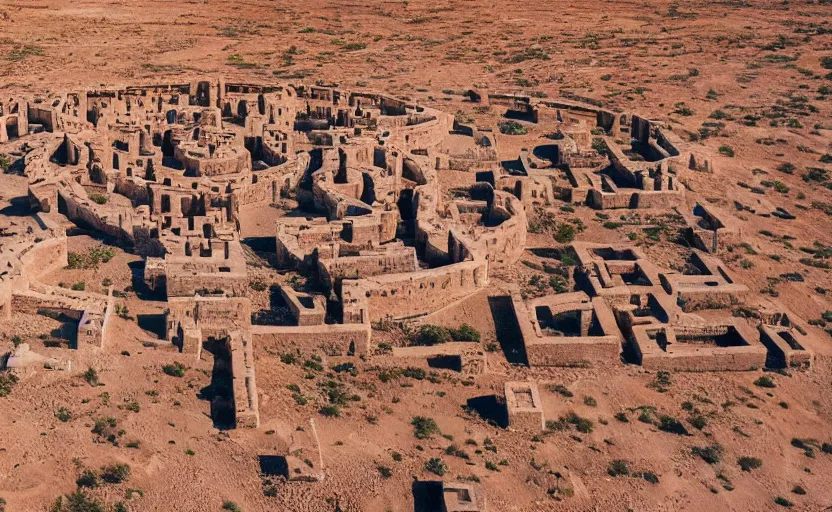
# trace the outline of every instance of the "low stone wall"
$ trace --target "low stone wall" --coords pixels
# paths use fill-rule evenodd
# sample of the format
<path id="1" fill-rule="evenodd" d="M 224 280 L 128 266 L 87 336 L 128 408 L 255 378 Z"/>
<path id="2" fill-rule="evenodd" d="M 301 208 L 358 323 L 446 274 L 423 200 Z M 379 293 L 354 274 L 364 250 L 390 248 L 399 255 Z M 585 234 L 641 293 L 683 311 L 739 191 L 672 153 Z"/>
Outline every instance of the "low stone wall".
<path id="1" fill-rule="evenodd" d="M 252 326 L 252 335 L 255 345 L 259 350 L 270 349 L 283 351 L 296 347 L 306 351 L 311 350 L 318 350 L 330 356 L 347 355 L 351 348 L 355 355 L 366 354 L 371 348 L 371 330 L 368 324 L 335 324 L 331 325 L 303 326 Z"/>
<path id="2" fill-rule="evenodd" d="M 728 349 L 690 349 L 694 353 L 660 354 L 645 354 L 642 358 L 641 365 L 646 369 L 653 370 L 698 372 L 709 371 L 750 371 L 764 368 L 766 359 L 766 352 L 764 347 L 736 347 Z"/>
<path id="3" fill-rule="evenodd" d="M 527 358 L 530 366 L 583 367 L 595 366 L 600 362 L 614 363 L 619 361 L 621 348 L 620 343 L 617 338 L 609 336 L 607 337 L 577 338 L 562 337 L 553 339 L 549 342 L 542 342 L 526 345 Z"/>

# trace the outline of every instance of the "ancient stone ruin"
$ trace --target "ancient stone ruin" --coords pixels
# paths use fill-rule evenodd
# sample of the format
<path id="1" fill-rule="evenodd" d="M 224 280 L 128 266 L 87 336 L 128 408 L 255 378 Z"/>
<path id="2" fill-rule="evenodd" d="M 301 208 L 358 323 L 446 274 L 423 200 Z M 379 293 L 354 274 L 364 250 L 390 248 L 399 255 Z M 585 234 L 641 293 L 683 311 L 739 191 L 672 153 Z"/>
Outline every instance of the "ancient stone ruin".
<path id="1" fill-rule="evenodd" d="M 814 362 L 802 320 L 774 302 L 753 329 L 733 318 L 730 309 L 745 303 L 749 291 L 718 257 L 723 247 L 738 243 L 743 233 L 728 215 L 713 206 L 689 200 L 683 183 L 686 173 L 712 171 L 712 165 L 663 124 L 632 113 L 614 112 L 576 102 L 470 90 L 471 102 L 504 110 L 532 124 L 545 118 L 559 127 L 546 145 L 520 151 L 515 160 L 500 164 L 493 129 L 457 122 L 452 114 L 377 93 L 320 85 L 234 83 L 221 79 L 100 89 L 0 100 L 0 143 L 20 141 L 19 171 L 28 179 L 28 214 L 4 225 L 0 259 L 0 319 L 20 311 L 61 316 L 77 324 L 77 349 L 107 350 L 118 302 L 111 289 L 106 295 L 44 284 L 41 277 L 67 265 L 67 221 L 108 238 L 143 258 L 140 285 L 165 301 L 164 339 L 196 360 L 207 350 L 222 361 L 232 388 L 214 399 L 212 414 L 230 426 L 257 428 L 260 423 L 254 349 L 293 345 L 328 356 L 375 357 L 379 366 L 424 359 L 473 379 L 489 370 L 486 351 L 475 341 L 377 351 L 373 328 L 388 323 L 415 324 L 488 288 L 494 276 L 518 263 L 526 250 L 531 212 L 561 204 L 581 204 L 598 211 L 669 210 L 683 218 L 687 248 L 683 269 L 663 268 L 633 244 L 567 243 L 562 250 L 572 261 L 573 290 L 529 298 L 518 290 L 494 292 L 508 297 L 525 363 L 530 366 L 603 366 L 630 363 L 658 370 L 696 371 L 753 370 L 764 366 L 806 368 Z M 249 250 L 241 235 L 240 208 L 255 204 L 282 212 L 270 231 L 274 268 L 304 276 L 314 283 L 314 292 L 281 285 L 272 292 L 286 313 L 258 322 L 250 300 Z M 535 382 L 508 382 L 504 390 L 510 428 L 532 433 L 545 430 L 543 406 Z M 485 510 L 484 503 L 470 485 L 445 484 L 443 511 Z M 23 346 L 8 358 L 10 368 L 44 360 Z M 467 183 L 443 187 L 439 175 L 451 171 L 467 173 Z M 316 470 L 293 478 L 318 481 L 324 477 Z M 69 370 L 69 365 L 49 360 L 46 366 Z"/>

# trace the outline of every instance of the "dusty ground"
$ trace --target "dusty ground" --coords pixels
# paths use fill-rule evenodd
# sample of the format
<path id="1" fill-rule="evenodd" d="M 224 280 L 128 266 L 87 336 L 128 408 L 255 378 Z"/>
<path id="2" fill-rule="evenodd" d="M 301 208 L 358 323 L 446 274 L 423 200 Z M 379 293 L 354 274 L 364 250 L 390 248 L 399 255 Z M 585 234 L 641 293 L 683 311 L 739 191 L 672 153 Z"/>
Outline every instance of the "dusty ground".
<path id="1" fill-rule="evenodd" d="M 110 506 L 122 500 L 130 510 L 216 511 L 229 499 L 243 510 L 332 511 L 338 499 L 343 511 L 412 511 L 412 480 L 437 478 L 423 469 L 426 460 L 440 456 L 448 467 L 445 480 L 479 478 L 493 511 L 570 510 L 775 510 L 777 496 L 793 501 L 796 510 L 821 510 L 832 505 L 832 455 L 793 447 L 793 437 L 832 443 L 832 337 L 815 326 L 817 364 L 812 371 L 773 376 L 777 387 L 765 390 L 752 384 L 761 374 L 672 374 L 669 384 L 656 385 L 657 376 L 634 366 L 573 370 L 534 371 L 508 364 L 501 350 L 489 353 L 490 373 L 467 386 L 451 373 L 438 371 L 435 379 L 380 381 L 372 360 L 360 363 L 357 377 L 307 369 L 259 350 L 257 364 L 262 426 L 255 431 L 221 432 L 214 428 L 200 391 L 210 383 L 212 361 L 186 361 L 144 328 L 165 303 L 141 301 L 126 291 L 131 319 L 116 320 L 123 333 L 116 345 L 98 353 L 44 346 L 61 326 L 48 318 L 19 316 L 1 326 L 0 353 L 19 335 L 41 353 L 73 359 L 75 374 L 32 372 L 0 404 L 0 495 L 9 511 L 47 510 L 56 497 L 73 491 L 83 469 L 124 462 L 133 468 L 128 483 L 90 491 Z M 182 82 L 204 73 L 251 81 L 300 77 L 382 90 L 456 112 L 465 108 L 458 93 L 472 85 L 501 90 L 527 90 L 551 97 L 573 95 L 666 120 L 688 140 L 695 136 L 711 151 L 717 172 L 689 180 L 693 193 L 733 211 L 734 202 L 780 205 L 798 217 L 791 222 L 737 211 L 750 246 L 723 257 L 753 291 L 774 289 L 780 300 L 809 320 L 832 308 L 830 270 L 800 263 L 810 249 L 832 245 L 832 192 L 822 171 L 832 172 L 832 69 L 824 69 L 822 57 L 832 58 L 832 5 L 827 1 L 664 2 L 370 1 L 362 2 L 74 1 L 37 0 L 0 4 L 0 94 L 148 82 Z M 530 379 L 567 386 L 571 399 L 541 386 L 548 418 L 572 410 L 594 422 L 591 434 L 562 430 L 535 439 L 495 427 L 464 407 L 469 399 L 500 393 L 504 381 Z M 258 456 L 283 452 L 314 417 L 322 441 L 327 480 L 321 484 L 270 484 L 259 477 Z M 673 225 L 657 244 L 646 238 L 638 221 L 610 231 L 592 210 L 557 213 L 587 226 L 578 239 L 628 241 L 628 234 L 662 265 L 680 261 L 680 248 L 672 243 Z M 94 291 L 106 277 L 120 290 L 130 289 L 130 256 L 117 248 L 115 257 L 96 271 L 61 270 L 47 279 L 51 284 L 85 282 Z M 465 321 L 480 329 L 486 347 L 499 337 L 487 295 L 479 295 L 433 319 L 452 326 Z M 319 386 L 332 379 L 357 398 L 335 419 L 317 413 L 326 400 Z M 673 435 L 637 419 L 646 405 L 684 421 L 690 436 Z M 243 236 L 267 236 L 279 211 L 244 211 Z M 500 137 L 501 157 L 511 159 L 547 134 L 540 125 L 524 138 Z M 493 295 L 509 282 L 526 287 L 535 271 L 520 264 L 496 274 Z M 447 438 L 416 439 L 409 421 L 416 415 L 433 417 Z M 27 191 L 24 177 L 0 177 L 0 209 Z M 114 417 L 123 433 L 116 447 L 91 432 L 96 419 Z M 631 472 L 652 472 L 660 482 L 607 474 L 615 459 L 626 460 Z M 691 450 L 717 443 L 722 446 L 721 461 L 710 466 Z M 189 366 L 183 379 L 163 374 L 160 367 L 177 359 Z M 529 248 L 554 246 L 550 232 L 529 235 Z M 746 473 L 735 462 L 742 456 L 761 458 L 763 467 Z M 70 250 L 79 251 L 101 242 L 82 234 L 71 239 Z M 102 386 L 91 387 L 78 373 L 90 366 L 98 371 Z M 254 266 L 251 271 L 271 283 L 289 278 Z M 496 122 L 499 113 L 463 113 L 484 124 Z M 296 383 L 308 404 L 298 405 L 287 385 Z M 770 280 L 797 270 L 805 282 Z M 688 422 L 697 415 L 708 419 L 701 431 Z M 62 406 L 72 413 L 67 423 L 54 416 Z M 468 458 L 444 453 L 454 443 Z M 378 339 L 397 342 L 397 333 L 378 333 Z M 378 466 L 390 468 L 391 478 L 383 478 Z M 613 417 L 623 411 L 626 424 Z M 268 301 L 255 293 L 255 304 Z"/>

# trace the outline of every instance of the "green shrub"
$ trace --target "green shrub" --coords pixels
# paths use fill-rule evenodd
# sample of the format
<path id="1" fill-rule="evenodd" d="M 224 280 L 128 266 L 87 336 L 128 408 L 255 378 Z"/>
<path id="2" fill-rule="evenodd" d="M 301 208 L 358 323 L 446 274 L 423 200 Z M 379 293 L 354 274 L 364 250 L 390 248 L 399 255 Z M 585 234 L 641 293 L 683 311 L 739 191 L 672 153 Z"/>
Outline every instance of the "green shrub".
<path id="1" fill-rule="evenodd" d="M 515 121 L 505 121 L 499 123 L 498 126 L 501 133 L 505 135 L 526 135 L 528 132 L 527 128 L 521 124 Z"/>
<path id="2" fill-rule="evenodd" d="M 481 336 L 478 330 L 467 324 L 462 324 L 456 329 L 449 329 L 449 334 L 454 341 L 469 341 L 478 342 L 481 340 Z"/>
<path id="3" fill-rule="evenodd" d="M 14 374 L 8 371 L 0 371 L 0 397 L 5 397 L 9 395 L 14 387 L 18 381 L 18 377 Z"/>
<path id="4" fill-rule="evenodd" d="M 326 417 L 340 417 L 340 408 L 336 405 L 327 405 L 320 408 L 319 411 L 320 414 Z"/>
<path id="5" fill-rule="evenodd" d="M 550 385 L 549 387 L 550 391 L 555 392 L 566 398 L 570 398 L 575 395 L 570 391 L 562 384 L 558 384 L 556 385 Z"/>
<path id="6" fill-rule="evenodd" d="M 760 458 L 750 457 L 744 456 L 737 459 L 737 463 L 743 471 L 750 472 L 751 470 L 760 468 L 764 462 Z"/>
<path id="7" fill-rule="evenodd" d="M 93 192 L 88 194 L 89 199 L 96 203 L 100 205 L 105 205 L 108 201 L 107 195 L 99 193 Z"/>
<path id="8" fill-rule="evenodd" d="M 447 467 L 441 458 L 431 458 L 424 464 L 424 469 L 439 476 L 443 476 L 447 471 Z"/>
<path id="9" fill-rule="evenodd" d="M 683 424 L 674 418 L 668 415 L 660 415 L 659 420 L 658 428 L 662 431 L 679 435 L 689 435 L 689 433 L 686 429 Z"/>
<path id="10" fill-rule="evenodd" d="M 232 501 L 227 500 L 223 502 L 222 506 L 222 510 L 223 510 L 231 512 L 242 512 L 242 508 L 234 502 Z"/>
<path id="11" fill-rule="evenodd" d="M 777 167 L 777 170 L 786 174 L 793 174 L 793 173 L 796 168 L 794 165 L 788 162 L 785 162 Z"/>
<path id="12" fill-rule="evenodd" d="M 763 375 L 754 381 L 754 384 L 759 387 L 766 388 L 775 388 L 776 386 L 774 381 L 769 376 Z"/>
<path id="13" fill-rule="evenodd" d="M 562 244 L 571 243 L 575 238 L 576 234 L 576 230 L 574 226 L 570 224 L 564 223 L 560 223 L 557 227 L 554 237 L 555 241 Z"/>
<path id="14" fill-rule="evenodd" d="M 630 472 L 629 467 L 626 461 L 618 459 L 611 461 L 611 462 L 606 472 L 612 477 L 625 476 L 629 475 Z"/>
<path id="15" fill-rule="evenodd" d="M 588 434 L 593 431 L 593 422 L 590 420 L 579 416 L 573 412 L 570 412 L 567 416 L 561 419 L 566 422 L 575 426 L 576 430 L 582 433 Z"/>
<path id="16" fill-rule="evenodd" d="M 419 346 L 431 346 L 446 343 L 452 341 L 452 339 L 450 332 L 447 328 L 440 326 L 427 324 L 421 326 L 415 335 L 411 337 L 411 344 Z"/>
<path id="17" fill-rule="evenodd" d="M 119 484 L 125 482 L 129 478 L 131 470 L 130 466 L 126 464 L 114 464 L 116 465 L 106 466 L 101 469 L 101 479 L 105 482 L 111 484 Z"/>
<path id="18" fill-rule="evenodd" d="M 721 461 L 722 446 L 715 444 L 709 446 L 692 448 L 692 453 L 697 456 L 709 464 L 715 464 Z"/>
<path id="19" fill-rule="evenodd" d="M 652 484 L 658 484 L 659 480 L 658 476 L 653 473 L 649 471 L 647 471 L 640 474 L 641 478 L 642 478 L 646 481 Z"/>
<path id="20" fill-rule="evenodd" d="M 59 421 L 64 422 L 68 422 L 72 419 L 72 415 L 70 411 L 65 407 L 61 407 L 55 412 L 55 416 Z"/>
<path id="21" fill-rule="evenodd" d="M 79 487 L 94 488 L 99 486 L 99 482 L 98 475 L 94 471 L 87 469 L 76 479 L 76 485 Z"/>
<path id="22" fill-rule="evenodd" d="M 347 372 L 354 376 L 357 374 L 357 370 L 352 362 L 345 362 L 340 364 L 339 364 L 332 367 L 331 369 L 337 373 L 342 373 Z"/>
<path id="23" fill-rule="evenodd" d="M 342 49 L 349 51 L 356 51 L 366 49 L 367 45 L 364 43 L 350 43 L 343 45 Z"/>
<path id="24" fill-rule="evenodd" d="M 90 367 L 82 374 L 82 378 L 92 386 L 99 386 L 99 377 L 97 372 L 94 368 Z"/>
<path id="25" fill-rule="evenodd" d="M 181 378 L 185 376 L 186 370 L 186 366 L 179 362 L 175 362 L 171 364 L 166 364 L 162 366 L 162 371 L 167 375 L 174 377 Z"/>
<path id="26" fill-rule="evenodd" d="M 389 479 L 392 475 L 392 471 L 389 467 L 380 465 L 376 467 L 378 468 L 377 469 L 382 478 Z"/>
<path id="27" fill-rule="evenodd" d="M 411 424 L 414 428 L 414 436 L 418 439 L 430 439 L 432 436 L 441 432 L 435 421 L 431 418 L 421 416 L 417 416 L 412 418 Z"/>
<path id="28" fill-rule="evenodd" d="M 409 367 L 404 369 L 402 373 L 403 376 L 411 378 L 418 380 L 424 380 L 426 376 L 425 370 L 415 367 Z"/>
<path id="29" fill-rule="evenodd" d="M 266 282 L 259 278 L 257 278 L 250 281 L 249 285 L 252 289 L 256 291 L 261 292 L 266 290 L 268 286 Z"/>
<path id="30" fill-rule="evenodd" d="M 719 153 L 725 156 L 730 157 L 735 157 L 735 152 L 730 146 L 722 144 L 718 149 Z"/>
<path id="31" fill-rule="evenodd" d="M 709 423 L 706 417 L 700 414 L 696 414 L 691 416 L 688 420 L 692 426 L 699 430 L 702 430 Z"/>
<path id="32" fill-rule="evenodd" d="M 779 505 L 787 508 L 791 508 L 794 504 L 789 500 L 780 496 L 777 496 L 774 500 L 775 503 Z"/>
<path id="33" fill-rule="evenodd" d="M 95 499 L 79 489 L 73 493 L 58 498 L 51 507 L 50 512 L 106 512 L 105 506 Z"/>

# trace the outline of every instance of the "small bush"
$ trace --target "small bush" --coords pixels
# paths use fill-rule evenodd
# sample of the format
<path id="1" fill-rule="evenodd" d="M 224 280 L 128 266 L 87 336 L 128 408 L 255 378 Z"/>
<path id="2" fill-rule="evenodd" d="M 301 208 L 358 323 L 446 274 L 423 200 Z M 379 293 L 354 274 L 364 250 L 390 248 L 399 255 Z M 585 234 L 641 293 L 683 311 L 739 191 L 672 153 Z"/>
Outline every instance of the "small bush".
<path id="1" fill-rule="evenodd" d="M 653 473 L 649 471 L 648 471 L 641 473 L 641 477 L 646 481 L 652 484 L 658 484 L 659 480 L 658 476 Z"/>
<path id="2" fill-rule="evenodd" d="M 59 421 L 64 422 L 68 422 L 72 419 L 72 415 L 70 411 L 65 407 L 61 407 L 55 412 L 55 416 Z"/>
<path id="3" fill-rule="evenodd" d="M 162 368 L 163 373 L 170 376 L 180 378 L 184 377 L 186 371 L 186 367 L 182 363 L 174 362 L 175 363 L 163 365 Z"/>
<path id="4" fill-rule="evenodd" d="M 610 462 L 607 472 L 611 477 L 625 476 L 629 475 L 630 471 L 627 462 L 623 460 L 617 459 Z"/>
<path id="5" fill-rule="evenodd" d="M 431 458 L 424 464 L 424 469 L 439 476 L 443 476 L 447 471 L 447 467 L 441 458 Z"/>
<path id="6" fill-rule="evenodd" d="M 97 500 L 79 489 L 74 493 L 60 497 L 55 501 L 50 511 L 53 512 L 106 512 L 105 507 Z"/>
<path id="7" fill-rule="evenodd" d="M 294 353 L 280 353 L 280 359 L 282 363 L 291 365 L 293 364 L 297 364 L 299 360 L 298 355 Z"/>
<path id="8" fill-rule="evenodd" d="M 90 367 L 82 375 L 83 379 L 92 386 L 99 386 L 99 377 L 97 372 L 94 368 Z"/>
<path id="9" fill-rule="evenodd" d="M 576 230 L 574 226 L 570 224 L 564 223 L 559 223 L 553 237 L 556 242 L 563 244 L 570 243 L 575 239 L 576 234 Z"/>
<path id="10" fill-rule="evenodd" d="M 469 341 L 478 342 L 481 340 L 481 336 L 478 330 L 467 324 L 462 324 L 456 329 L 449 329 L 449 334 L 454 341 Z"/>
<path id="11" fill-rule="evenodd" d="M 658 428 L 662 431 L 679 435 L 689 435 L 689 433 L 686 429 L 683 424 L 674 418 L 668 415 L 660 415 L 659 420 Z"/>
<path id="12" fill-rule="evenodd" d="M 793 174 L 796 168 L 792 163 L 786 162 L 781 164 L 777 167 L 777 170 L 786 174 Z"/>
<path id="13" fill-rule="evenodd" d="M 775 388 L 776 386 L 773 380 L 769 376 L 764 375 L 755 380 L 754 383 L 756 386 L 764 388 Z"/>
<path id="14" fill-rule="evenodd" d="M 515 121 L 505 121 L 499 123 L 498 126 L 501 133 L 505 135 L 525 135 L 529 132 L 527 128 L 521 124 Z"/>
<path id="15" fill-rule="evenodd" d="M 340 417 L 340 408 L 336 405 L 327 405 L 320 408 L 319 411 L 320 414 L 326 417 Z"/>
<path id="16" fill-rule="evenodd" d="M 553 392 L 555 392 L 566 398 L 570 398 L 575 395 L 570 391 L 562 384 L 558 384 L 556 385 L 552 385 L 548 388 Z"/>
<path id="17" fill-rule="evenodd" d="M 412 345 L 423 346 L 431 346 L 446 343 L 452 341 L 453 339 L 449 330 L 445 327 L 427 324 L 429 325 L 423 325 L 411 339 Z"/>
<path id="18" fill-rule="evenodd" d="M 14 387 L 18 381 L 18 377 L 14 374 L 8 371 L 0 371 L 0 397 L 5 397 L 9 395 Z"/>
<path id="19" fill-rule="evenodd" d="M 624 423 L 628 423 L 629 421 L 628 417 L 627 417 L 626 413 L 622 412 L 617 412 L 614 417 L 617 421 Z"/>
<path id="20" fill-rule="evenodd" d="M 579 416 L 573 412 L 570 412 L 566 417 L 561 419 L 564 421 L 575 426 L 576 430 L 582 433 L 588 434 L 593 431 L 593 422 L 590 420 Z"/>
<path id="21" fill-rule="evenodd" d="M 774 499 L 775 503 L 779 505 L 787 508 L 791 508 L 794 504 L 789 500 L 783 497 L 779 496 Z"/>
<path id="22" fill-rule="evenodd" d="M 223 502 L 222 506 L 222 510 L 228 511 L 231 512 L 242 512 L 242 508 L 238 505 L 235 502 L 227 500 Z"/>
<path id="23" fill-rule="evenodd" d="M 380 465 L 376 467 L 378 468 L 377 469 L 382 478 L 389 479 L 392 475 L 392 471 L 389 467 Z"/>
<path id="24" fill-rule="evenodd" d="M 760 468 L 764 462 L 760 458 L 750 457 L 744 456 L 737 459 L 737 463 L 743 471 L 749 472 L 752 470 Z"/>
<path id="25" fill-rule="evenodd" d="M 105 205 L 108 201 L 108 197 L 104 194 L 92 192 L 88 194 L 89 199 L 96 203 L 100 205 Z"/>
<path id="26" fill-rule="evenodd" d="M 593 407 L 597 407 L 597 401 L 591 396 L 585 396 L 583 401 L 585 405 Z"/>
<path id="27" fill-rule="evenodd" d="M 99 482 L 98 475 L 93 471 L 88 469 L 83 472 L 76 480 L 76 484 L 78 487 L 91 488 L 95 488 L 99 486 Z"/>
<path id="28" fill-rule="evenodd" d="M 414 436 L 418 439 L 430 439 L 432 436 L 441 432 L 435 421 L 432 418 L 417 416 L 412 419 L 411 424 L 414 428 Z"/>
<path id="29" fill-rule="evenodd" d="M 718 150 L 721 155 L 729 157 L 733 157 L 735 156 L 735 152 L 734 151 L 730 146 L 726 145 L 721 145 Z"/>
<path id="30" fill-rule="evenodd" d="M 114 464 L 116 465 L 107 466 L 101 469 L 101 479 L 105 482 L 111 484 L 119 484 L 125 482 L 129 478 L 131 470 L 130 466 L 126 464 Z"/>
<path id="31" fill-rule="evenodd" d="M 691 416 L 688 421 L 689 421 L 691 425 L 695 427 L 696 429 L 701 430 L 708 425 L 708 421 L 705 416 L 698 414 L 694 414 L 696 415 Z"/>
<path id="32" fill-rule="evenodd" d="M 266 282 L 259 278 L 257 278 L 250 281 L 249 285 L 252 289 L 256 291 L 261 292 L 266 290 L 268 286 Z"/>
<path id="33" fill-rule="evenodd" d="M 406 377 L 411 378 L 418 380 L 424 380 L 426 376 L 425 370 L 415 367 L 408 367 L 403 370 L 402 375 Z"/>
<path id="34" fill-rule="evenodd" d="M 693 454 L 700 457 L 703 460 L 709 464 L 715 464 L 721 461 L 722 446 L 715 444 L 710 446 L 700 447 L 694 447 L 692 450 Z"/>
<path id="35" fill-rule="evenodd" d="M 337 373 L 342 373 L 347 372 L 354 376 L 357 374 L 357 370 L 354 364 L 350 362 L 346 362 L 333 366 L 331 369 Z"/>

